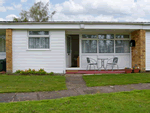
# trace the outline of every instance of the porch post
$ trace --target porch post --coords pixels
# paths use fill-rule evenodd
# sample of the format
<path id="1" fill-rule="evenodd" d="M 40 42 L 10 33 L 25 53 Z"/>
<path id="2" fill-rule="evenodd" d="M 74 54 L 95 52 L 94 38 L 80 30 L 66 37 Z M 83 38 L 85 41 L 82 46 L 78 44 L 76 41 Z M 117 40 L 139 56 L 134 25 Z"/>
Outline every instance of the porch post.
<path id="1" fill-rule="evenodd" d="M 136 63 L 139 67 L 141 71 L 145 71 L 145 32 L 146 34 L 145 30 L 135 30 L 137 31 L 133 31 L 131 34 L 131 39 L 134 40 L 135 40 L 135 47 L 132 47 L 132 67 L 135 66 Z"/>
<path id="2" fill-rule="evenodd" d="M 6 29 L 6 72 L 8 73 L 12 73 L 12 29 Z"/>

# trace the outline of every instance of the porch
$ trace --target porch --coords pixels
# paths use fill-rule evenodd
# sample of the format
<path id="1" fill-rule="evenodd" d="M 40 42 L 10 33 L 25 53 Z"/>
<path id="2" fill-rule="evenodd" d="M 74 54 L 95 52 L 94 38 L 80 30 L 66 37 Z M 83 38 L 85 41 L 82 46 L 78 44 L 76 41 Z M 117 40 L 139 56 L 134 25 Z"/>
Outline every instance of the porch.
<path id="1" fill-rule="evenodd" d="M 105 30 L 67 30 L 66 33 L 66 74 L 71 74 L 80 73 L 84 74 L 105 73 L 124 73 L 125 71 L 124 72 L 125 67 L 127 67 L 131 68 L 132 66 L 132 54 L 131 50 L 133 49 L 129 46 L 129 43 L 131 39 L 131 32 L 135 31 L 133 30 L 110 30 L 112 29 L 108 30 L 109 29 Z M 86 71 L 87 65 L 88 65 L 87 61 L 87 57 L 91 58 L 96 60 L 98 64 L 98 67 L 101 67 L 101 61 L 96 59 L 101 58 L 103 58 L 110 59 L 114 57 L 118 57 L 118 61 L 119 71 L 115 66 L 113 71 L 111 71 L 111 67 L 107 67 L 108 71 L 103 70 L 103 69 L 100 71 L 99 72 L 97 68 L 95 72 L 94 66 L 91 67 L 91 70 Z M 104 62 L 104 66 L 105 68 L 108 60 L 105 60 Z"/>

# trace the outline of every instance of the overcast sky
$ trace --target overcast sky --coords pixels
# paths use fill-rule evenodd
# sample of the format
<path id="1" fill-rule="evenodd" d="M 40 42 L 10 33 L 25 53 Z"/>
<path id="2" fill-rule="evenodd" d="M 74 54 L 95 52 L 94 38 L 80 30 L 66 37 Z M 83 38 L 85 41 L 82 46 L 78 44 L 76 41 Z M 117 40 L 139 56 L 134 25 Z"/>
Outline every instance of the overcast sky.
<path id="1" fill-rule="evenodd" d="M 53 19 L 59 21 L 121 21 L 140 22 L 145 22 L 150 21 L 150 0 L 0 0 L 0 21 L 11 21 L 13 17 L 19 17 L 19 14 L 22 9 L 24 10 L 28 10 L 34 3 L 35 2 L 42 1 L 45 3 L 49 2 L 50 6 L 49 4 L 50 13 L 51 12 L 55 10 L 58 12 L 54 15 Z"/>

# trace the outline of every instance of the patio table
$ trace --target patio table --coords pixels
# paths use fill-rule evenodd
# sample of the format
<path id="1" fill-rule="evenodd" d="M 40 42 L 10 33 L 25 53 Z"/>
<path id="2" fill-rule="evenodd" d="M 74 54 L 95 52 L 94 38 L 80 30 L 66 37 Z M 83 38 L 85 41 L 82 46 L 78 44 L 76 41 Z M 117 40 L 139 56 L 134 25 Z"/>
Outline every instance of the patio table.
<path id="1" fill-rule="evenodd" d="M 97 58 L 97 60 L 101 60 L 101 67 L 98 68 L 98 70 L 104 68 L 106 70 L 105 66 L 104 65 L 104 61 L 109 59 L 107 58 Z"/>

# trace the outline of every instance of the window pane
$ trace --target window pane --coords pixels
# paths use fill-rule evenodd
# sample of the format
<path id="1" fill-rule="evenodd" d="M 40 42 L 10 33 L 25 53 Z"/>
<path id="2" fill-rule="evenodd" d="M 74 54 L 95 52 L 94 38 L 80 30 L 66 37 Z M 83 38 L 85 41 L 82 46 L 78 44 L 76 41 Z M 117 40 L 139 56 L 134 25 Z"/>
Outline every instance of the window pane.
<path id="1" fill-rule="evenodd" d="M 29 48 L 32 49 L 37 49 L 35 48 L 42 49 L 46 49 L 44 48 L 48 49 L 49 47 L 49 37 L 29 37 Z"/>
<path id="2" fill-rule="evenodd" d="M 97 38 L 97 35 L 82 35 L 82 38 Z"/>
<path id="3" fill-rule="evenodd" d="M 67 53 L 68 53 L 72 52 L 70 51 L 71 47 L 71 43 L 70 45 L 71 41 L 71 37 L 67 37 Z"/>
<path id="4" fill-rule="evenodd" d="M 129 40 L 116 40 L 115 43 L 115 49 L 116 53 L 130 53 Z"/>
<path id="5" fill-rule="evenodd" d="M 99 53 L 114 53 L 114 41 L 112 40 L 99 40 Z"/>
<path id="6" fill-rule="evenodd" d="M 115 35 L 117 36 L 115 37 L 120 39 L 121 37 L 121 39 L 128 38 L 129 38 L 129 35 Z"/>
<path id="7" fill-rule="evenodd" d="M 0 38 L 0 52 L 6 52 L 6 43 L 5 45 L 6 41 L 5 39 L 6 39 L 4 35 L 1 35 Z"/>
<path id="8" fill-rule="evenodd" d="M 114 39 L 114 35 L 112 34 L 106 34 L 108 35 L 104 34 L 102 34 L 98 35 L 98 38 L 101 39 Z"/>
<path id="9" fill-rule="evenodd" d="M 49 35 L 49 31 L 29 31 L 29 35 Z"/>
<path id="10" fill-rule="evenodd" d="M 98 38 L 101 39 L 106 39 L 106 35 L 104 34 L 100 35 L 98 35 Z"/>
<path id="11" fill-rule="evenodd" d="M 82 40 L 82 53 L 97 53 L 97 40 Z"/>

